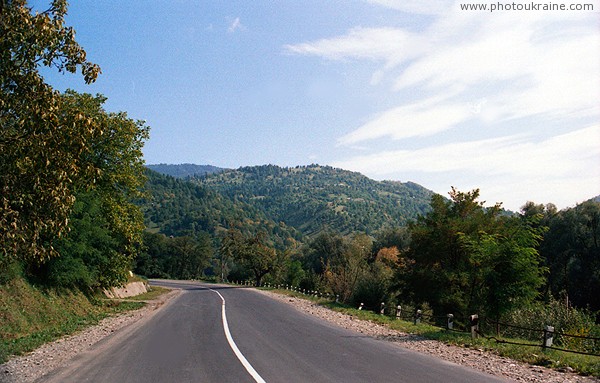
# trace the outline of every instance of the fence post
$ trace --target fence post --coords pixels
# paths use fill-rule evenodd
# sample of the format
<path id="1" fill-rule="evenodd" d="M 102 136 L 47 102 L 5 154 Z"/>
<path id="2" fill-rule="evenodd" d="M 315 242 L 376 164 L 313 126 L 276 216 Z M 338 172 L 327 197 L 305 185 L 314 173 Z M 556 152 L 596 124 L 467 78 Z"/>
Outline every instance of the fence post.
<path id="1" fill-rule="evenodd" d="M 452 314 L 447 314 L 447 330 L 451 330 L 453 329 L 453 325 L 454 315 Z"/>
<path id="2" fill-rule="evenodd" d="M 383 302 L 382 301 L 380 311 L 380 315 L 384 315 L 385 309 L 385 303 Z"/>
<path id="3" fill-rule="evenodd" d="M 544 325 L 543 338 L 543 343 L 542 348 L 544 351 L 548 347 L 552 347 L 553 341 L 554 328 L 555 327 L 546 325 L 545 327 Z"/>
<path id="4" fill-rule="evenodd" d="M 398 305 L 396 308 L 396 320 L 401 319 L 401 305 Z"/>
<path id="5" fill-rule="evenodd" d="M 360 305 L 358 309 L 358 310 L 362 310 L 364 306 L 364 303 L 360 303 Z"/>
<path id="6" fill-rule="evenodd" d="M 415 314 L 414 321 L 415 326 L 421 322 L 422 312 L 421 310 L 417 310 Z"/>
<path id="7" fill-rule="evenodd" d="M 477 314 L 475 314 L 470 316 L 471 334 L 472 338 L 474 339 L 478 337 L 479 325 L 479 319 Z"/>

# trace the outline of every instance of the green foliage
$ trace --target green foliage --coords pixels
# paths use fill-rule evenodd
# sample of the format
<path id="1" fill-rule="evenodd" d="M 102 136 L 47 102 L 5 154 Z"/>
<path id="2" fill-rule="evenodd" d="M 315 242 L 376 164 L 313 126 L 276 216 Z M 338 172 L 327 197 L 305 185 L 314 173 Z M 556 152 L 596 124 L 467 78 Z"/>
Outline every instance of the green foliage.
<path id="1" fill-rule="evenodd" d="M 600 311 L 600 203 L 590 200 L 575 207 L 551 214 L 547 218 L 549 229 L 541 244 L 540 252 L 550 270 L 547 288 L 550 293 L 557 298 L 565 294 L 571 304 L 581 308 L 588 307 L 594 311 Z"/>
<path id="2" fill-rule="evenodd" d="M 144 234 L 144 249 L 136 259 L 135 272 L 141 275 L 155 278 L 198 279 L 203 277 L 205 269 L 209 266 L 211 257 L 213 256 L 213 247 L 210 235 L 204 232 L 198 232 L 194 236 L 166 237 L 165 235 L 146 232 Z"/>
<path id="3" fill-rule="evenodd" d="M 231 228 L 223 239 L 220 251 L 231 253 L 236 261 L 241 265 L 252 272 L 254 277 L 256 286 L 261 286 L 261 282 L 263 277 L 275 269 L 280 258 L 278 256 L 277 251 L 266 242 L 265 235 L 261 233 L 253 236 L 245 236 L 240 232 Z"/>
<path id="4" fill-rule="evenodd" d="M 126 281 L 131 260 L 122 250 L 126 246 L 118 241 L 122 237 L 114 233 L 109 222 L 110 208 L 104 205 L 102 200 L 97 191 L 78 194 L 70 219 L 69 233 L 56 241 L 53 245 L 62 256 L 52 259 L 33 270 L 34 275 L 41 276 L 45 282 L 53 286 L 76 288 L 86 291 L 118 285 Z"/>
<path id="5" fill-rule="evenodd" d="M 523 218 L 503 216 L 499 205 L 486 208 L 478 200 L 479 190 L 463 193 L 452 189 L 449 202 L 437 195 L 432 198 L 432 211 L 410 226 L 413 241 L 408 255 L 411 259 L 411 266 L 398 276 L 404 289 L 404 296 L 411 297 L 415 303 L 428 302 L 437 314 L 453 313 L 463 317 L 473 313 L 485 314 L 497 317 L 517 306 L 531 301 L 537 294 L 538 289 L 543 282 L 544 269 L 540 267 L 537 246 L 542 231 Z"/>
<path id="6" fill-rule="evenodd" d="M 305 270 L 302 267 L 302 263 L 298 260 L 293 260 L 288 258 L 287 263 L 285 280 L 283 282 L 288 285 L 293 286 L 300 286 L 301 281 L 305 278 L 306 274 Z"/>
<path id="7" fill-rule="evenodd" d="M 36 14 L 22 1 L 0 1 L 0 126 L 0 191 L 0 270 L 20 262 L 31 273 L 45 272 L 46 280 L 63 286 L 111 286 L 121 282 L 139 246 L 144 221 L 140 211 L 132 202 L 143 182 L 142 144 L 148 137 L 148 129 L 143 122 L 130 120 L 124 113 L 108 113 L 102 108 L 105 98 L 101 96 L 82 95 L 69 91 L 62 95 L 52 89 L 39 74 L 39 66 L 44 65 L 74 74 L 79 67 L 86 83 L 94 82 L 100 71 L 98 66 L 86 60 L 86 53 L 74 39 L 74 31 L 63 24 L 67 9 L 66 1 L 54 0 L 46 11 Z M 96 229 L 81 216 L 82 212 L 73 212 L 74 202 L 92 190 L 102 207 L 102 213 L 90 212 L 90 216 L 101 217 L 99 225 L 104 231 Z M 93 208 L 88 199 L 82 206 Z M 57 260 L 60 251 L 64 252 L 64 258 Z"/>
<path id="8" fill-rule="evenodd" d="M 243 202 L 251 206 L 276 222 L 284 222 L 286 226 L 291 226 L 308 236 L 314 236 L 329 228 L 345 235 L 357 232 L 373 233 L 385 227 L 402 225 L 428 210 L 428 202 L 431 192 L 413 183 L 377 182 L 357 173 L 325 166 L 313 165 L 304 167 L 284 168 L 272 165 L 245 167 L 235 170 L 228 170 L 196 178 L 197 183 L 218 191 L 231 200 Z"/>
<path id="9" fill-rule="evenodd" d="M 41 262 L 57 255 L 49 240 L 66 232 L 75 191 L 93 180 L 97 169 L 84 158 L 93 137 L 102 133 L 101 128 L 84 116 L 65 106 L 65 100 L 46 83 L 38 71 L 40 65 L 55 67 L 60 71 L 75 72 L 79 67 L 86 83 L 93 82 L 100 71 L 98 66 L 86 60 L 85 52 L 74 39 L 74 31 L 63 24 L 67 6 L 65 0 L 54 0 L 46 12 L 33 14 L 24 0 L 11 1 L 1 0 L 0 5 L 0 92 L 0 230 L 0 267 L 4 267 L 18 258 L 31 262 Z"/>
<path id="10" fill-rule="evenodd" d="M 529 305 L 516 308 L 504 317 L 502 321 L 524 328 L 530 328 L 538 331 L 533 332 L 516 328 L 502 328 L 503 336 L 539 341 L 540 337 L 540 331 L 547 325 L 553 326 L 556 332 L 572 335 L 594 337 L 600 336 L 600 325 L 596 324 L 594 315 L 587 310 L 577 309 L 567 306 L 565 301 L 559 301 L 552 299 L 547 302 L 536 302 Z M 585 352 L 600 354 L 600 342 L 596 341 L 573 338 L 556 335 L 553 343 L 558 347 Z"/>
<path id="11" fill-rule="evenodd" d="M 261 231 L 267 232 L 270 239 L 279 250 L 292 246 L 303 237 L 299 232 L 281 223 L 277 223 L 267 217 L 255 208 L 242 202 L 232 201 L 211 189 L 169 176 L 165 176 L 150 170 L 146 172 L 148 180 L 145 187 L 147 196 L 139 202 L 144 213 L 147 227 L 151 230 L 158 231 L 169 236 L 193 235 L 195 232 L 202 231 L 206 232 L 217 238 L 229 228 L 236 228 L 247 234 L 255 234 Z"/>
<path id="12" fill-rule="evenodd" d="M 303 282 L 310 289 L 324 287 L 344 302 L 348 302 L 354 293 L 357 285 L 368 265 L 372 247 L 372 239 L 365 234 L 358 233 L 350 237 L 345 237 L 338 233 L 327 231 L 319 234 L 306 246 L 302 260 L 307 271 L 307 279 Z"/>

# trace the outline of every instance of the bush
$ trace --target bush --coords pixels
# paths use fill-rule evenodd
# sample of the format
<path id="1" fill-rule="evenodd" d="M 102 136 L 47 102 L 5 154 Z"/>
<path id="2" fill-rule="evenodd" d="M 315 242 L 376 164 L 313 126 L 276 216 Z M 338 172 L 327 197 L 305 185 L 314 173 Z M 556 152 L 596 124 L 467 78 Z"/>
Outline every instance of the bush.
<path id="1" fill-rule="evenodd" d="M 526 307 L 514 310 L 503 318 L 503 322 L 525 328 L 534 329 L 538 331 L 530 331 L 512 328 L 502 329 L 503 336 L 527 339 L 533 341 L 538 341 L 542 338 L 540 331 L 547 325 L 554 326 L 555 332 L 578 336 L 597 337 L 600 333 L 600 326 L 595 323 L 595 315 L 588 310 L 569 307 L 557 300 L 552 299 L 548 302 L 538 302 Z M 554 342 L 556 346 L 579 351 L 594 353 L 600 353 L 600 342 L 591 340 L 555 335 Z"/>
<path id="2" fill-rule="evenodd" d="M 47 281 L 51 286 L 69 288 L 78 288 L 83 291 L 87 291 L 94 288 L 94 281 L 87 267 L 81 258 L 74 258 L 70 256 L 62 256 L 51 260 L 47 265 L 46 274 Z"/>

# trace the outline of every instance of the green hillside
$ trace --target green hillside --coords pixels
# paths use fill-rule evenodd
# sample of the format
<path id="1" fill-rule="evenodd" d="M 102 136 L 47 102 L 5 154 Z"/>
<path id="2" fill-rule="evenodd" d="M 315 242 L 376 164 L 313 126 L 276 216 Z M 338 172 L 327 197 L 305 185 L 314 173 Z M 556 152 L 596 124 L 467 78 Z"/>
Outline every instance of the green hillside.
<path id="1" fill-rule="evenodd" d="M 280 248 L 291 238 L 300 240 L 302 236 L 298 231 L 283 224 L 270 219 L 261 211 L 253 206 L 239 201 L 235 202 L 222 195 L 218 191 L 187 181 L 148 170 L 146 188 L 147 198 L 141 202 L 146 222 L 146 226 L 152 231 L 175 236 L 195 234 L 201 231 L 216 235 L 231 227 L 236 227 L 248 232 L 266 231 Z"/>
<path id="2" fill-rule="evenodd" d="M 373 233 L 385 227 L 403 225 L 429 210 L 429 203 L 433 192 L 413 183 L 404 183 L 388 181 L 381 182 L 370 179 L 362 174 L 326 166 L 314 165 L 290 168 L 284 168 L 272 165 L 247 167 L 210 174 L 192 179 L 195 183 L 220 193 L 234 202 L 241 202 L 254 208 L 276 222 L 282 222 L 310 236 L 329 228 L 344 234 L 355 232 Z"/>

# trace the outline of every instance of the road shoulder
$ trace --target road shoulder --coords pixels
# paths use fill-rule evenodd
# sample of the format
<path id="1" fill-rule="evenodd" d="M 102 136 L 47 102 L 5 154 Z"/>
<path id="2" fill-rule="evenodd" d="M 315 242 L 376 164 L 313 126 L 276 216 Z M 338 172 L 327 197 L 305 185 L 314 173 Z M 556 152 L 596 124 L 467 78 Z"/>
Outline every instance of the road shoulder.
<path id="1" fill-rule="evenodd" d="M 139 326 L 147 320 L 181 293 L 181 290 L 172 290 L 150 301 L 141 309 L 127 312 L 111 317 L 105 318 L 98 324 L 76 333 L 47 344 L 26 355 L 15 357 L 4 364 L 0 365 L 0 383 L 30 383 L 58 368 L 63 366 L 76 356 L 92 347 L 99 342 L 128 328 Z"/>

